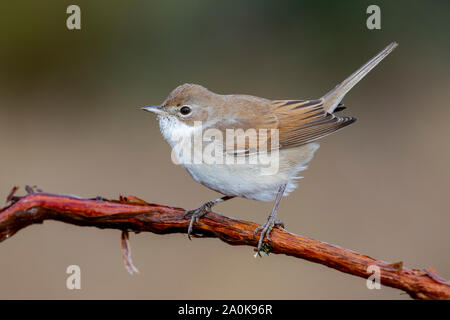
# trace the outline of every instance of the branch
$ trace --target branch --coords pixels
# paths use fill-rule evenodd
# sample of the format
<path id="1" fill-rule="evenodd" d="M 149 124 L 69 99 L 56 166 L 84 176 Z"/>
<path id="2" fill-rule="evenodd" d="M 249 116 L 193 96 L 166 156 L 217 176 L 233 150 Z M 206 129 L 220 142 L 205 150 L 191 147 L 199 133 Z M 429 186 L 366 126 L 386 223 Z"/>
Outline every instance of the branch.
<path id="1" fill-rule="evenodd" d="M 190 219 L 184 217 L 185 209 L 148 203 L 135 197 L 120 197 L 120 200 L 92 199 L 84 199 L 73 196 L 52 194 L 39 192 L 20 197 L 14 195 L 18 188 L 15 188 L 8 197 L 8 204 L 0 212 L 0 241 L 4 241 L 20 230 L 30 225 L 40 223 L 46 220 L 56 220 L 80 226 L 93 226 L 99 228 L 119 229 L 123 231 L 122 240 L 128 255 L 127 232 L 150 232 L 158 234 L 186 233 Z M 374 273 L 367 267 L 374 265 L 379 267 L 381 284 L 405 291 L 414 299 L 450 299 L 450 283 L 436 274 L 432 268 L 428 270 L 409 269 L 404 267 L 402 262 L 392 264 L 337 246 L 290 233 L 283 229 L 274 228 L 271 235 L 270 253 L 284 254 L 324 265 L 342 272 L 367 279 Z M 231 245 L 246 245 L 256 247 L 258 238 L 253 236 L 253 232 L 258 225 L 254 223 L 230 218 L 214 213 L 209 213 L 193 227 L 199 237 L 216 237 Z M 32 192 L 31 188 L 27 188 L 27 192 Z"/>

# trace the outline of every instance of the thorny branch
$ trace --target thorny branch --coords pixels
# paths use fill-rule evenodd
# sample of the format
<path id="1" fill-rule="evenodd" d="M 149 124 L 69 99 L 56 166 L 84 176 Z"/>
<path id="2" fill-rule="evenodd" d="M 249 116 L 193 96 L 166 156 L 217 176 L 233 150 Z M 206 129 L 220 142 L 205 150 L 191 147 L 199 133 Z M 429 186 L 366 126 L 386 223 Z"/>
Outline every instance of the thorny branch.
<path id="1" fill-rule="evenodd" d="M 128 232 L 152 232 L 157 234 L 186 233 L 189 225 L 189 218 L 184 217 L 185 209 L 148 203 L 136 197 L 120 197 L 120 200 L 109 200 L 101 198 L 84 199 L 73 196 L 44 193 L 37 189 L 26 187 L 28 195 L 22 197 L 14 195 L 19 188 L 15 187 L 7 198 L 7 205 L 0 210 L 0 241 L 4 241 L 20 230 L 30 225 L 40 223 L 46 220 L 56 220 L 80 226 L 92 226 L 100 228 L 118 229 L 122 231 L 122 252 L 127 270 L 132 273 L 137 271 L 131 261 L 128 240 Z M 432 267 L 427 270 L 409 269 L 403 266 L 403 262 L 389 263 L 334 245 L 290 233 L 280 228 L 274 228 L 271 235 L 272 241 L 266 248 L 271 253 L 288 255 L 324 265 L 342 272 L 367 279 L 374 273 L 367 267 L 374 265 L 379 267 L 381 284 L 405 291 L 414 299 L 450 299 L 450 282 L 437 275 Z M 197 237 L 215 237 L 231 245 L 240 245 L 257 246 L 258 236 L 254 236 L 253 232 L 258 225 L 254 223 L 227 217 L 214 213 L 208 213 L 194 228 Z"/>

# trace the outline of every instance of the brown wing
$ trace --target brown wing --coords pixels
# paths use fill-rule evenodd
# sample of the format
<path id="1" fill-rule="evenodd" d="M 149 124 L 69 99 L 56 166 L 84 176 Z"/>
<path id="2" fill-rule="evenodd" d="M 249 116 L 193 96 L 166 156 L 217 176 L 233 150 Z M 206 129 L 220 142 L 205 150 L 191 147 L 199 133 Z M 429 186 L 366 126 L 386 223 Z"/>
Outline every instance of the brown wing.
<path id="1" fill-rule="evenodd" d="M 356 121 L 354 117 L 340 117 L 326 112 L 323 108 L 323 99 L 316 100 L 291 100 L 273 101 L 272 106 L 272 112 L 278 118 L 279 139 L 280 149 L 299 146 L 316 140 L 334 132 Z"/>
<path id="2" fill-rule="evenodd" d="M 251 119 L 237 119 L 227 120 L 221 123 L 222 128 L 242 130 L 240 137 L 242 138 L 239 143 L 236 138 L 232 144 L 227 140 L 226 152 L 236 155 L 248 155 L 264 148 L 263 150 L 292 148 L 306 144 L 332 133 L 356 121 L 354 117 L 340 117 L 326 112 L 323 108 L 323 100 L 280 100 L 272 101 L 268 107 L 263 109 L 260 114 Z M 252 130 L 257 133 L 256 137 L 252 134 Z M 264 134 L 259 134 L 261 129 Z M 247 135 L 243 136 L 244 131 Z"/>

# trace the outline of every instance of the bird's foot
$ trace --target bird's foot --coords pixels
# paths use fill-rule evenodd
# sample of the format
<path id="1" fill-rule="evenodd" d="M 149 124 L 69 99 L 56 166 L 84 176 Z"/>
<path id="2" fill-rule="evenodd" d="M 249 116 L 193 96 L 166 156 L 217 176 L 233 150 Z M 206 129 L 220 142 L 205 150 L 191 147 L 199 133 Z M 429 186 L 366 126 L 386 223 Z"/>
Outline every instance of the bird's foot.
<path id="1" fill-rule="evenodd" d="M 264 225 L 257 227 L 254 231 L 253 235 L 256 236 L 259 231 L 261 231 L 261 232 L 256 250 L 257 251 L 257 255 L 261 256 L 261 252 L 268 253 L 267 244 L 263 242 L 265 237 L 269 243 L 270 242 L 272 241 L 270 234 L 271 232 L 274 227 L 279 227 L 284 228 L 285 226 L 283 221 L 281 220 L 274 220 L 276 219 L 270 217 Z"/>
<path id="2" fill-rule="evenodd" d="M 188 237 L 191 241 L 191 236 L 193 229 L 194 222 L 199 223 L 200 218 L 201 218 L 205 215 L 210 212 L 212 212 L 211 209 L 214 206 L 215 202 L 213 201 L 208 201 L 204 203 L 199 207 L 199 208 L 191 210 L 187 210 L 184 215 L 184 217 L 191 215 L 191 218 L 188 229 Z"/>

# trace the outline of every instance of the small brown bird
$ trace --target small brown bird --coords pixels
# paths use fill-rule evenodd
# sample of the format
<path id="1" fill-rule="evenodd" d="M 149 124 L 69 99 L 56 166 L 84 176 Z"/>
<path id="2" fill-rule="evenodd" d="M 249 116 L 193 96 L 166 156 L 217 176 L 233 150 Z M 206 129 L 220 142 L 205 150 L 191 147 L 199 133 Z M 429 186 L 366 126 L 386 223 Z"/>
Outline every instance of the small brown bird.
<path id="1" fill-rule="evenodd" d="M 306 169 L 319 145 L 315 141 L 340 129 L 356 121 L 353 117 L 334 115 L 345 108 L 341 103 L 346 93 L 395 48 L 398 43 L 393 42 L 332 90 L 319 99 L 313 100 L 271 100 L 248 95 L 222 95 L 214 93 L 199 85 L 191 84 L 184 84 L 173 90 L 161 105 L 143 107 L 143 109 L 157 114 L 161 132 L 172 148 L 172 159 L 185 167 L 194 180 L 225 196 L 205 203 L 197 209 L 187 211 L 185 215 L 191 215 L 188 236 L 192 233 L 194 224 L 216 204 L 236 197 L 240 197 L 262 201 L 275 201 L 272 211 L 266 223 L 255 230 L 255 236 L 261 230 L 257 249 L 259 254 L 265 237 L 270 242 L 270 233 L 274 226 L 283 225 L 276 218 L 277 209 L 282 196 L 286 196 L 297 187 L 298 173 Z"/>

